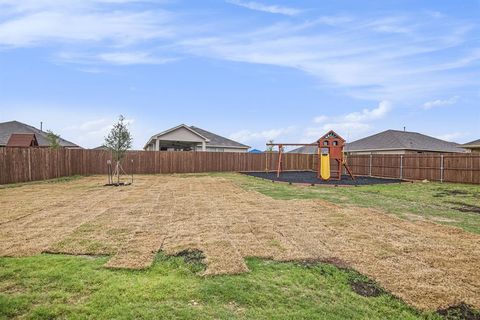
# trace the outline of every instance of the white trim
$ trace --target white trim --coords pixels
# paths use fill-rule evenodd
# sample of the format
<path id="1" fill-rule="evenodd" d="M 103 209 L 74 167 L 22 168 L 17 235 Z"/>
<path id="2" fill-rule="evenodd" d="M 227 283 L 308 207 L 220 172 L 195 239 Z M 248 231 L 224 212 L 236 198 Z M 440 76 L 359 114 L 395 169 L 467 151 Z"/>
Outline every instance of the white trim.
<path id="1" fill-rule="evenodd" d="M 152 136 L 145 145 L 143 149 L 146 149 L 148 145 L 150 145 L 153 141 L 154 140 L 158 140 L 158 137 L 179 129 L 182 128 L 184 128 L 196 135 L 200 137 L 206 141 L 204 142 L 209 142 L 210 140 L 204 136 L 194 130 L 188 126 L 184 124 L 181 124 L 177 126 L 164 131 L 159 133 Z"/>

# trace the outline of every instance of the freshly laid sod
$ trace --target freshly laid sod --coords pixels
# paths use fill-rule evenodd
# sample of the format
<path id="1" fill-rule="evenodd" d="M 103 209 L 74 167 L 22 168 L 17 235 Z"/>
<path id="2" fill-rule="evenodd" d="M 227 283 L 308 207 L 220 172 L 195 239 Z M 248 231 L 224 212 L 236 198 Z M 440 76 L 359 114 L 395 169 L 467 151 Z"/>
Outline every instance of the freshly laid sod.
<path id="1" fill-rule="evenodd" d="M 201 277 L 197 274 L 204 268 L 201 263 L 186 263 L 182 257 L 168 257 L 159 252 L 153 267 L 144 271 L 110 270 L 102 267 L 108 258 L 55 255 L 42 255 L 20 258 L 0 258 L 0 318 L 50 319 L 55 318 L 84 319 L 283 319 L 442 319 L 434 313 L 419 313 L 395 298 L 385 293 L 375 297 L 364 297 L 352 291 L 350 283 L 364 278 L 352 271 L 343 270 L 328 264 L 283 263 L 257 259 L 246 259 L 251 272 L 232 276 Z"/>
<path id="2" fill-rule="evenodd" d="M 287 200 L 292 199 L 321 199 L 336 203 L 343 206 L 351 206 L 376 208 L 408 220 L 425 220 L 459 227 L 469 232 L 480 233 L 480 186 L 476 185 L 432 182 L 424 183 L 420 182 L 396 184 L 349 187 L 326 187 L 320 186 L 314 187 L 291 185 L 280 183 L 275 183 L 262 179 L 239 174 L 212 174 L 230 179 L 248 190 L 254 190 L 277 199 Z"/>
<path id="3" fill-rule="evenodd" d="M 395 319 L 440 318 L 434 311 L 449 315 L 461 315 L 447 319 L 477 319 L 479 302 L 478 244 L 479 222 L 478 206 L 479 186 L 425 183 L 348 188 L 291 186 L 236 174 L 138 176 L 134 185 L 127 188 L 104 188 L 102 176 L 0 188 L 0 254 L 0 318 L 22 318 L 115 319 L 119 318 L 244 319 Z M 316 262 L 324 261 L 354 269 L 374 279 L 378 285 L 355 272 Z M 455 225 L 471 232 L 439 225 L 434 223 Z M 78 256 L 39 254 L 43 252 L 73 254 Z M 194 261 L 204 255 L 206 267 Z M 395 298 L 385 292 L 391 292 L 404 301 Z M 140 270 L 120 270 L 116 268 L 144 269 Z M 190 250 L 198 251 L 191 257 Z"/>

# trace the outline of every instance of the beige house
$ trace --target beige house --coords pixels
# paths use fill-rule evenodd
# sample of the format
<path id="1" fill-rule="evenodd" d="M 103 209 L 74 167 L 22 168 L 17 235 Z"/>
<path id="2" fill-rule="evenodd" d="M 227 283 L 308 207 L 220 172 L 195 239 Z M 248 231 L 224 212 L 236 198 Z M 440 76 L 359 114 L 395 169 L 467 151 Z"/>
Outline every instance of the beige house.
<path id="1" fill-rule="evenodd" d="M 144 150 L 149 151 L 196 151 L 219 152 L 247 152 L 250 147 L 248 146 L 197 127 L 182 124 L 157 134 L 151 137 L 144 147 Z"/>
<path id="2" fill-rule="evenodd" d="M 480 139 L 473 141 L 463 144 L 462 147 L 469 150 L 473 153 L 480 153 Z"/>

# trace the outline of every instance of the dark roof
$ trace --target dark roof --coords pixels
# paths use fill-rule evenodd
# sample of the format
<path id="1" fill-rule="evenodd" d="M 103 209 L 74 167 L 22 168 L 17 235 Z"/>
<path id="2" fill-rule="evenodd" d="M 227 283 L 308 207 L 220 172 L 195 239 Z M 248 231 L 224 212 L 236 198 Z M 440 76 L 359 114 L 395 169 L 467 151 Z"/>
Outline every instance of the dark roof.
<path id="1" fill-rule="evenodd" d="M 316 154 L 317 152 L 317 146 L 304 146 L 297 148 L 290 151 L 289 152 L 289 153 L 293 153 L 310 154 Z"/>
<path id="2" fill-rule="evenodd" d="M 389 130 L 345 144 L 344 151 L 349 152 L 372 151 L 403 150 L 410 150 L 428 152 L 438 152 L 459 153 L 466 152 L 459 144 L 442 140 L 419 133 L 395 130 Z M 304 146 L 290 151 L 290 153 L 303 153 L 312 154 L 317 153 L 317 146 Z"/>
<path id="3" fill-rule="evenodd" d="M 480 139 L 476 140 L 463 144 L 462 147 L 480 147 Z"/>
<path id="4" fill-rule="evenodd" d="M 207 146 L 229 147 L 245 148 L 249 148 L 249 146 L 240 143 L 224 137 L 218 135 L 205 130 L 194 126 L 190 126 L 190 128 L 199 134 L 211 141 L 207 142 Z"/>
<path id="5" fill-rule="evenodd" d="M 260 150 L 256 149 L 253 149 L 248 152 L 250 153 L 258 153 L 256 154 L 260 153 L 264 153 Z"/>
<path id="6" fill-rule="evenodd" d="M 0 146 L 5 146 L 10 138 L 12 134 L 22 133 L 27 134 L 35 134 L 39 146 L 49 146 L 47 138 L 47 133 L 36 128 L 20 122 L 16 121 L 11 121 L 7 122 L 0 123 Z M 80 148 L 79 146 L 71 142 L 64 139 L 60 138 L 60 146 L 70 148 Z"/>
<path id="7" fill-rule="evenodd" d="M 386 131 L 346 144 L 345 148 L 345 152 L 366 151 L 406 150 L 411 150 L 427 152 L 437 152 L 460 153 L 465 152 L 465 150 L 461 148 L 459 144 L 446 141 L 422 134 L 414 132 L 401 131 L 397 130 L 386 130 Z"/>
<path id="8" fill-rule="evenodd" d="M 6 146 L 9 147 L 29 147 L 38 146 L 38 143 L 35 134 L 25 134 L 13 133 L 15 134 L 11 134 Z"/>
<path id="9" fill-rule="evenodd" d="M 109 148 L 103 145 L 96 147 L 90 150 L 109 150 Z"/>

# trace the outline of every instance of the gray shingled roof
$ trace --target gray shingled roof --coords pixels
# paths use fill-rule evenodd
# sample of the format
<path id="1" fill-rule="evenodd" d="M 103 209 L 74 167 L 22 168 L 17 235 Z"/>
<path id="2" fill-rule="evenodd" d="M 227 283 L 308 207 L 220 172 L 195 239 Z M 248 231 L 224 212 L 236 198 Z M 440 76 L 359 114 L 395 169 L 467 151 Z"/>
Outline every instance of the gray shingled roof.
<path id="1" fill-rule="evenodd" d="M 211 141 L 207 142 L 207 146 L 227 147 L 248 148 L 250 147 L 248 146 L 235 141 L 218 135 L 205 130 L 194 126 L 190 126 L 190 128 Z"/>
<path id="2" fill-rule="evenodd" d="M 7 143 L 12 133 L 32 133 L 36 136 L 39 146 L 49 146 L 47 138 L 47 133 L 36 128 L 20 122 L 16 121 L 10 121 L 6 122 L 0 123 L 0 146 L 5 146 Z M 64 139 L 60 138 L 60 146 L 64 147 L 75 148 L 79 148 L 79 146 L 71 142 Z"/>
<path id="3" fill-rule="evenodd" d="M 370 151 L 401 150 L 409 150 L 429 152 L 438 152 L 461 153 L 466 151 L 461 148 L 459 144 L 446 141 L 415 132 L 411 132 L 394 130 L 388 130 L 371 136 L 346 144 L 345 151 L 349 152 L 362 151 Z"/>
<path id="4" fill-rule="evenodd" d="M 476 140 L 466 143 L 461 146 L 465 147 L 471 147 L 475 146 L 476 147 L 480 146 L 480 139 Z"/>
<path id="5" fill-rule="evenodd" d="M 310 154 L 316 154 L 317 152 L 317 146 L 303 146 L 289 151 L 289 153 L 293 153 Z"/>
<path id="6" fill-rule="evenodd" d="M 349 152 L 372 151 L 403 150 L 410 150 L 428 152 L 437 152 L 460 153 L 465 152 L 461 145 L 456 143 L 446 141 L 415 132 L 410 132 L 394 130 L 388 130 L 383 132 L 354 141 L 350 143 L 346 143 L 344 151 Z M 308 153 L 310 154 L 318 152 L 316 146 L 306 146 L 290 151 L 292 153 Z"/>

